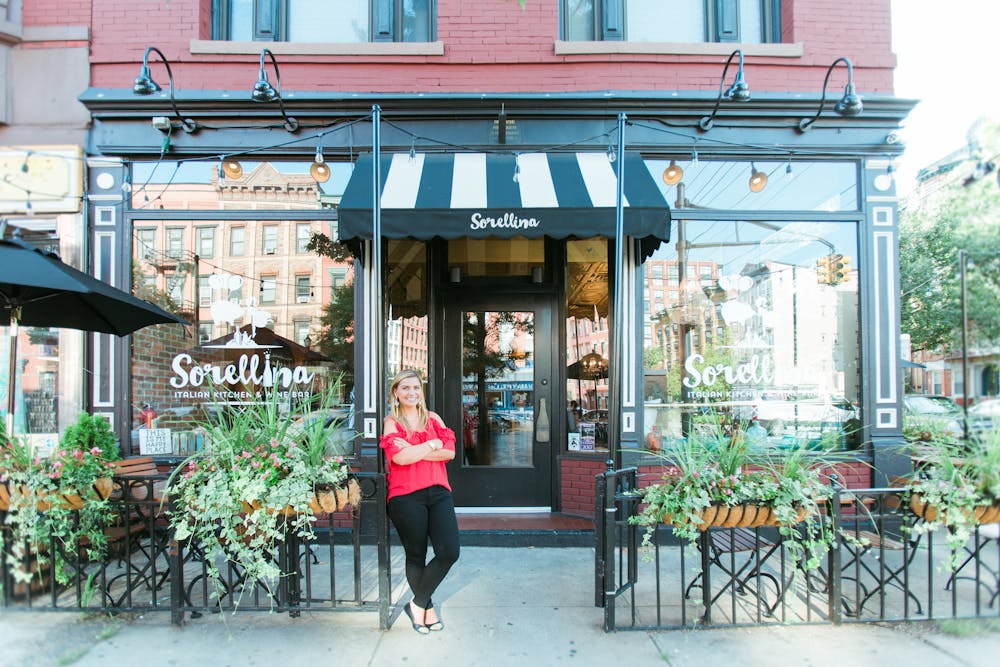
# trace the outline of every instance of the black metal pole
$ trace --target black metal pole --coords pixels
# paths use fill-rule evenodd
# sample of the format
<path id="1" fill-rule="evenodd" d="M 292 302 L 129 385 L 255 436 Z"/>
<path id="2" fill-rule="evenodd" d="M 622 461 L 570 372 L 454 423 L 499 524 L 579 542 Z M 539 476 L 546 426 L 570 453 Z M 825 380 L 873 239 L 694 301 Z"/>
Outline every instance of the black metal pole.
<path id="1" fill-rule="evenodd" d="M 625 305 L 623 301 L 624 259 L 625 255 L 624 218 L 624 179 L 626 179 L 624 149 L 625 142 L 624 135 L 626 117 L 625 113 L 618 113 L 618 154 L 616 206 L 615 247 L 615 255 L 613 295 L 614 314 L 611 331 L 611 354 L 609 374 L 608 439 L 609 454 L 617 462 L 621 462 L 622 398 L 623 394 L 622 379 L 624 375 L 624 343 L 628 327 L 625 326 Z"/>
<path id="2" fill-rule="evenodd" d="M 968 343 L 967 339 L 968 327 L 967 298 L 967 285 L 966 276 L 968 260 L 967 250 L 959 249 L 959 256 L 962 329 L 961 333 L 962 355 L 963 401 L 963 438 L 967 443 L 969 435 L 969 429 L 968 410 L 970 398 L 970 393 L 968 367 Z"/>

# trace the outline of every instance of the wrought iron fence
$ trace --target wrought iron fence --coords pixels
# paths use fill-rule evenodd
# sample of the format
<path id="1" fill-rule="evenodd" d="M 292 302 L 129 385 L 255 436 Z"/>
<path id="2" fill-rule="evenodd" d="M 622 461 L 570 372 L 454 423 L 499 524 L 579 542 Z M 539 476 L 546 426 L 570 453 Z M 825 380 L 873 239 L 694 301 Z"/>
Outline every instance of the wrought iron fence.
<path id="1" fill-rule="evenodd" d="M 0 511 L 0 530 L 4 531 L 6 551 L 0 562 L 3 607 L 65 611 L 135 612 L 169 611 L 174 624 L 209 613 L 261 610 L 286 612 L 295 617 L 303 611 L 378 611 L 380 628 L 388 628 L 391 599 L 389 532 L 385 511 L 386 487 L 384 474 L 356 473 L 363 499 L 353 511 L 322 515 L 315 525 L 316 540 L 302 540 L 290 529 L 272 556 L 283 574 L 275 585 L 260 581 L 249 581 L 237 566 L 221 558 L 215 561 L 224 581 L 221 589 L 211 584 L 206 553 L 197 544 L 176 540 L 168 521 L 169 502 L 160 500 L 167 475 L 149 474 L 116 477 L 110 504 L 111 514 L 104 533 L 108 545 L 102 558 L 94 558 L 86 544 L 62 544 L 55 538 L 42 548 L 42 561 L 29 548 L 15 564 L 8 563 L 11 531 Z M 58 554 L 62 572 L 53 572 L 51 554 Z M 14 577 L 17 569 L 28 576 Z"/>
<path id="2" fill-rule="evenodd" d="M 955 569 L 946 566 L 952 555 L 941 532 L 922 532 L 919 519 L 906 506 L 904 491 L 898 488 L 836 489 L 828 508 L 837 540 L 820 568 L 806 572 L 791 555 L 776 528 L 709 528 L 693 546 L 676 539 L 668 526 L 660 526 L 651 534 L 651 546 L 641 547 L 642 528 L 627 521 L 639 511 L 638 470 L 630 468 L 603 472 L 596 480 L 595 606 L 604 608 L 604 630 L 702 627 L 710 625 L 738 626 L 787 623 L 830 623 L 1000 617 L 1000 531 L 997 524 L 980 525 L 958 554 Z"/>

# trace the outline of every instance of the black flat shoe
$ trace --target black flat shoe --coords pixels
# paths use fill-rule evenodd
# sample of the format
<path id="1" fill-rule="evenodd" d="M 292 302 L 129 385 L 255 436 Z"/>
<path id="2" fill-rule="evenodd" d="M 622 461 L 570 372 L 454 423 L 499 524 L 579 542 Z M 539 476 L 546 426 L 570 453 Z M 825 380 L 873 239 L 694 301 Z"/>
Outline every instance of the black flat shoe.
<path id="1" fill-rule="evenodd" d="M 426 628 L 431 631 L 441 631 L 445 628 L 443 622 L 440 617 L 440 613 L 435 610 L 438 615 L 438 620 L 432 623 L 426 624 L 425 625 Z M 428 607 L 428 609 L 432 609 L 434 607 Z"/>
<path id="2" fill-rule="evenodd" d="M 404 612 L 409 619 L 413 630 L 419 634 L 426 635 L 430 633 L 430 628 L 423 624 L 419 624 L 415 622 L 410 604 L 408 602 L 404 607 Z"/>

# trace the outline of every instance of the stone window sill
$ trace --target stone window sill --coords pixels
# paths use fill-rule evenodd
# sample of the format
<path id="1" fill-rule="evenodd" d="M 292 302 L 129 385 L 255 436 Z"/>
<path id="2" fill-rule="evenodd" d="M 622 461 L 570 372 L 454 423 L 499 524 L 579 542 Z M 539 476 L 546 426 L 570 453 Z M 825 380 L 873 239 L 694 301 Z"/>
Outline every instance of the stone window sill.
<path id="1" fill-rule="evenodd" d="M 191 40 L 190 45 L 191 54 L 216 54 L 227 55 L 259 54 L 262 49 L 267 48 L 277 56 L 285 55 L 379 56 L 442 56 L 444 52 L 444 42 L 398 42 L 334 43 L 291 42 L 227 41 L 215 40 Z"/>
<path id="2" fill-rule="evenodd" d="M 764 57 L 801 57 L 803 53 L 803 43 L 779 44 L 700 43 L 673 43 L 610 41 L 555 41 L 554 55 L 599 55 L 622 54 L 692 55 L 696 56 L 715 55 L 726 56 L 736 49 L 741 49 L 745 57 L 751 56 Z"/>

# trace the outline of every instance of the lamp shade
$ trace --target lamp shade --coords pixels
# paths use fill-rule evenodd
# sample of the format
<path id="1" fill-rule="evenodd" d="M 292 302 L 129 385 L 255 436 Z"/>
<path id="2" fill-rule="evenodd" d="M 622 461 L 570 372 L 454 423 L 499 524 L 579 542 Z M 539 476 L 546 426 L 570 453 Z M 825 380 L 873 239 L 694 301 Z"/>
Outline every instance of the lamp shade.
<path id="1" fill-rule="evenodd" d="M 222 162 L 222 171 L 227 179 L 239 179 L 243 174 L 243 168 L 239 161 L 231 158 L 225 158 Z"/>
<path id="2" fill-rule="evenodd" d="M 751 166 L 752 170 L 748 185 L 750 191 L 754 193 L 758 193 L 764 190 L 767 184 L 768 179 L 767 174 L 756 169 L 756 167 L 752 164 Z"/>
<path id="3" fill-rule="evenodd" d="M 675 185 L 682 180 L 684 173 L 683 168 L 676 164 L 675 160 L 671 160 L 670 165 L 664 170 L 662 178 L 667 185 Z"/>

